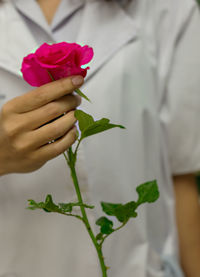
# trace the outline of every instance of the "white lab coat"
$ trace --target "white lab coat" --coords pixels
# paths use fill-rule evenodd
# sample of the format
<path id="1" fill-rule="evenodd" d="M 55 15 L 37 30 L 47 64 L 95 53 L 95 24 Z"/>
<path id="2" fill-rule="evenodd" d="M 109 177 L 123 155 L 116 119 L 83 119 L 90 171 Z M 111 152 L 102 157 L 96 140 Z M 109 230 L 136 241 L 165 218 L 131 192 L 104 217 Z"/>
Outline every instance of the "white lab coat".
<path id="1" fill-rule="evenodd" d="M 96 205 L 96 213 L 89 212 L 91 221 L 102 215 L 98 204 L 101 200 L 113 202 L 126 202 L 137 199 L 135 188 L 138 184 L 154 179 L 158 180 L 161 196 L 157 203 L 140 207 L 138 218 L 129 222 L 128 226 L 105 241 L 104 252 L 106 264 L 111 267 L 108 272 L 108 277 L 142 277 L 183 276 L 178 264 L 178 249 L 175 222 L 173 188 L 170 175 L 191 172 L 200 169 L 199 123 L 196 117 L 200 109 L 200 75 L 200 55 L 199 16 L 196 4 L 191 0 L 146 0 L 134 1 L 124 9 L 114 2 L 87 0 L 77 40 L 78 43 L 88 44 L 94 48 L 95 55 L 82 90 L 91 98 L 93 104 L 83 103 L 83 109 L 93 114 L 95 118 L 108 117 L 113 122 L 126 126 L 126 130 L 114 130 L 88 138 L 80 150 L 78 172 L 84 199 Z M 38 211 L 33 212 L 25 209 L 28 199 L 32 198 L 38 201 L 43 201 L 47 193 L 51 193 L 56 202 L 70 201 L 76 198 L 64 159 L 61 155 L 37 171 L 29 174 L 10 174 L 0 178 L 0 276 L 15 277 L 77 277 L 81 276 L 93 277 L 101 276 L 95 251 L 83 226 L 75 219 Z M 38 45 L 11 3 L 9 1 L 0 8 L 0 101 L 1 105 L 10 99 L 28 91 L 32 88 L 21 79 L 20 68 L 22 58 Z"/>

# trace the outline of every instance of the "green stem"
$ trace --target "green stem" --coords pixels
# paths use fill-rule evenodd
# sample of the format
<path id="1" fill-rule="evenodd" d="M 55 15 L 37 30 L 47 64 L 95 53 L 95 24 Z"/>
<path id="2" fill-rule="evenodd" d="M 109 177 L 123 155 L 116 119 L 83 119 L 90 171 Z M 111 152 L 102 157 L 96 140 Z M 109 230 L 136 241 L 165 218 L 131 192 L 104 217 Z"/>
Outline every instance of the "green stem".
<path id="1" fill-rule="evenodd" d="M 85 209 L 84 205 L 80 206 L 83 221 L 91 239 L 96 249 L 98 256 L 102 272 L 102 277 L 107 277 L 107 267 L 105 266 L 104 259 L 102 252 L 102 248 L 98 243 L 93 232 L 88 219 Z M 83 200 L 81 194 L 78 181 L 76 172 L 74 164 L 70 163 L 70 162 L 68 158 L 67 160 L 70 167 L 72 179 L 74 184 L 77 196 L 79 202 L 83 204 Z M 65 158 L 67 158 L 66 155 Z"/>
<path id="2" fill-rule="evenodd" d="M 81 139 L 79 139 L 74 153 L 75 157 L 77 156 L 77 152 L 80 144 L 81 143 Z"/>
<path id="3" fill-rule="evenodd" d="M 128 220 L 126 221 L 121 225 L 119 227 L 115 228 L 113 232 L 111 233 L 114 234 L 112 233 L 119 230 L 127 224 Z M 102 245 L 105 240 L 110 234 L 106 235 L 105 235 L 101 241 L 99 245 L 100 245 L 101 248 L 102 246 Z"/>
<path id="4" fill-rule="evenodd" d="M 63 212 L 64 215 L 69 216 L 75 217 L 81 220 L 82 222 L 83 220 L 84 219 L 80 216 L 74 214 L 64 213 Z"/>
<path id="5" fill-rule="evenodd" d="M 65 151 L 63 154 L 68 165 L 69 165 L 69 161 L 66 154 L 65 155 Z"/>

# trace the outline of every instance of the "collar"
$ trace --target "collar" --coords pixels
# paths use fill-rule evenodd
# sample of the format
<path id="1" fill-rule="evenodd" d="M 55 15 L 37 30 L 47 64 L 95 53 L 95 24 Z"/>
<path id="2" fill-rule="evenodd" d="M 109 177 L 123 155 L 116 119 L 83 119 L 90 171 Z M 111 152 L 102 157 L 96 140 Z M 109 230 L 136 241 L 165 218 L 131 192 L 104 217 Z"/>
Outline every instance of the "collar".
<path id="1" fill-rule="evenodd" d="M 91 67 L 86 78 L 86 81 L 92 76 L 111 58 L 125 45 L 131 41 L 137 39 L 138 35 L 136 22 L 126 14 L 119 4 L 113 1 L 108 2 L 105 0 L 86 0 L 84 8 L 78 35 L 77 43 L 86 44 L 94 48 L 94 58 L 90 66 Z M 30 32 L 28 28 L 11 2 L 8 2 L 2 6 L 0 10 L 0 31 L 1 35 L 0 54 L 0 67 L 16 75 L 21 77 L 20 70 L 23 57 L 30 53 L 35 48 L 39 46 Z M 21 36 L 21 35 L 23 35 L 23 40 Z"/>
<path id="2" fill-rule="evenodd" d="M 39 5 L 36 0 L 11 0 L 13 5 L 17 10 L 18 12 L 30 20 L 35 24 L 39 26 L 44 30 L 50 35 L 51 33 L 51 29 L 46 20 L 41 10 Z"/>
<path id="3" fill-rule="evenodd" d="M 86 4 L 82 18 L 82 23 L 80 26 L 79 34 L 77 39 L 77 43 L 82 44 L 87 44 L 94 48 L 94 58 L 91 64 L 91 68 L 88 72 L 86 80 L 93 76 L 94 73 L 98 70 L 111 58 L 125 45 L 131 41 L 136 40 L 138 36 L 138 30 L 137 21 L 133 19 L 128 15 L 117 1 L 97 0 L 86 0 Z"/>
<path id="4" fill-rule="evenodd" d="M 63 21 L 70 17 L 73 13 L 79 9 L 85 4 L 85 0 L 62 0 L 55 15 L 51 25 L 51 29 L 53 30 L 57 28 Z"/>
<path id="5" fill-rule="evenodd" d="M 83 6 L 85 2 L 85 0 L 62 0 L 56 12 L 53 20 L 51 25 L 48 24 L 39 5 L 36 0 L 11 0 L 13 4 L 19 12 L 29 19 L 41 28 L 50 35 L 51 35 L 53 30 L 59 26 L 62 22 L 77 10 Z"/>

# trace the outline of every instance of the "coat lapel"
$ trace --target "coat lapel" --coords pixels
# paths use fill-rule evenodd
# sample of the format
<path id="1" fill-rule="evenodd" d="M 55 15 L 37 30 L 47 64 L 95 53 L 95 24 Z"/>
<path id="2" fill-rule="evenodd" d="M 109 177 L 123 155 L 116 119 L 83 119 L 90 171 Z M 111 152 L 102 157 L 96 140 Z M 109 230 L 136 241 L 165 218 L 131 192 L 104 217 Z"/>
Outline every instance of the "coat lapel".
<path id="1" fill-rule="evenodd" d="M 8 2 L 1 7 L 0 14 L 0 32 L 1 36 L 0 47 L 0 66 L 6 70 L 16 75 L 21 76 L 20 67 L 21 69 L 21 63 L 24 57 L 38 47 L 38 46 L 32 35 L 28 29 L 24 22 L 16 11 L 12 4 Z"/>
<path id="2" fill-rule="evenodd" d="M 105 1 L 107 0 L 86 0 L 86 4 L 85 6 L 77 42 L 81 44 L 87 44 L 94 48 L 94 58 L 91 64 L 91 68 L 88 72 L 87 79 L 88 79 L 99 69 L 121 48 L 126 44 L 132 40 L 137 39 L 137 29 L 136 22 L 130 18 L 115 0 Z"/>
<path id="3" fill-rule="evenodd" d="M 91 65 L 91 69 L 88 71 L 87 80 L 99 69 L 122 47 L 130 41 L 137 38 L 137 27 L 135 23 L 122 9 L 116 1 L 107 1 L 103 0 L 99 1 L 93 0 L 86 0 L 86 3 L 84 7 L 83 15 L 77 39 L 77 43 L 90 45 L 94 50 L 95 55 Z M 16 11 L 12 4 L 7 3 L 0 12 L 0 32 L 1 36 L 0 49 L 0 67 L 1 67 L 14 74 L 19 76 L 21 75 L 20 70 L 22 58 L 31 52 L 39 46 L 25 24 Z M 13 21 L 13 25 L 9 23 Z"/>

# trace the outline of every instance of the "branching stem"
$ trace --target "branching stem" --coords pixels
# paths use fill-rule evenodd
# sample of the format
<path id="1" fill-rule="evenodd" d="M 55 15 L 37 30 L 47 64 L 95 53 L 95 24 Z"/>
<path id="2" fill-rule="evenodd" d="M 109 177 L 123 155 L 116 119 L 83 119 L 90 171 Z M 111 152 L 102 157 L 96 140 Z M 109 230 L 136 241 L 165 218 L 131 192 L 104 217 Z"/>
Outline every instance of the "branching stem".
<path id="1" fill-rule="evenodd" d="M 114 230 L 112 233 L 112 234 L 116 231 L 117 231 L 123 227 L 127 224 L 128 220 L 124 222 L 122 222 L 124 223 L 115 229 Z M 104 236 L 99 244 L 102 249 L 102 245 L 105 240 L 110 234 L 108 234 Z"/>
<path id="2" fill-rule="evenodd" d="M 65 154 L 65 158 L 69 166 L 71 171 L 71 175 L 74 185 L 78 200 L 79 203 L 81 203 L 80 208 L 82 216 L 82 220 L 87 230 L 92 241 L 97 252 L 102 272 L 102 277 L 107 277 L 107 268 L 104 262 L 104 260 L 102 252 L 102 247 L 97 241 L 89 222 L 86 212 L 83 202 L 82 196 L 80 190 L 77 176 L 75 168 L 75 165 L 73 161 L 70 161 L 69 153 L 72 153 L 72 147 L 68 153 L 68 158 Z M 77 152 L 78 146 L 76 149 L 76 154 Z M 75 161 L 76 159 L 76 157 L 72 157 L 74 158 Z M 75 155 L 75 153 L 72 154 Z"/>
<path id="3" fill-rule="evenodd" d="M 77 153 L 79 146 L 81 142 L 81 139 L 79 139 L 74 153 L 75 157 L 77 157 Z"/>

